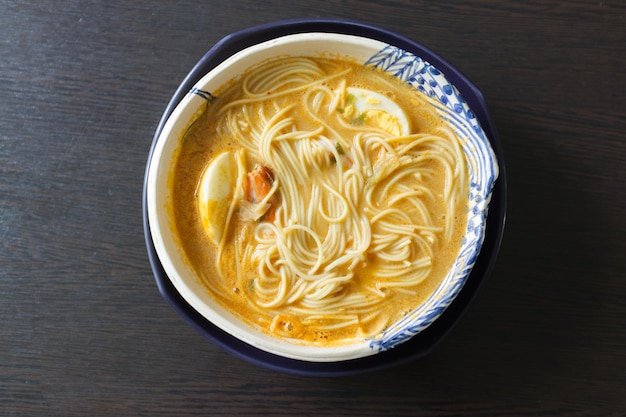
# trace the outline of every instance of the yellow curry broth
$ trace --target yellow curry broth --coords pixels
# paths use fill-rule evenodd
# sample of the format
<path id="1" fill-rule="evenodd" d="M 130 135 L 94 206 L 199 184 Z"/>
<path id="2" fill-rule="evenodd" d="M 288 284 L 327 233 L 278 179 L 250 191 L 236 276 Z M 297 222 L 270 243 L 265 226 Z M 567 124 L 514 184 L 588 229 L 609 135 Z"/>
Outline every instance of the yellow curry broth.
<path id="1" fill-rule="evenodd" d="M 170 208 L 176 220 L 176 226 L 185 254 L 212 296 L 222 305 L 246 322 L 266 333 L 321 345 L 342 344 L 358 336 L 358 324 L 336 330 L 322 330 L 302 324 L 305 318 L 297 317 L 272 309 L 262 309 L 250 302 L 250 294 L 255 290 L 252 278 L 257 272 L 254 265 L 241 265 L 237 251 L 244 247 L 252 232 L 240 224 L 237 229 L 231 229 L 226 237 L 227 243 L 221 255 L 222 274 L 216 267 L 217 249 L 207 237 L 201 226 L 195 201 L 195 195 L 200 177 L 207 163 L 225 150 L 236 151 L 240 147 L 235 138 L 216 135 L 217 125 L 215 113 L 220 103 L 229 101 L 236 93 L 237 80 L 227 88 L 213 93 L 218 99 L 208 105 L 208 109 L 190 128 L 182 141 L 173 175 L 173 200 Z M 406 110 L 413 132 L 433 133 L 445 122 L 433 112 L 428 101 L 406 86 L 388 76 L 352 63 L 333 60 L 319 59 L 318 64 L 323 67 L 349 67 L 353 70 L 345 77 L 347 84 L 377 91 L 390 97 Z M 413 294 L 401 291 L 389 291 L 379 308 L 389 319 L 389 325 L 418 306 L 435 290 L 447 273 L 458 253 L 467 218 L 465 203 L 461 202 L 458 207 L 453 238 L 447 246 L 438 248 L 430 276 L 421 284 L 411 289 Z M 369 259 L 356 268 L 354 280 L 342 290 L 347 291 L 361 288 L 370 282 L 377 265 Z M 297 115 L 303 130 L 314 128 L 316 122 L 304 112 Z M 428 211 L 437 215 L 434 219 L 439 225 L 443 224 L 443 207 L 430 204 Z M 290 102 L 298 102 L 302 93 L 297 92 L 282 98 Z M 252 170 L 254 161 L 248 161 L 248 170 Z M 375 322 L 368 325 L 374 327 L 379 324 Z M 350 132 L 341 132 L 347 135 L 354 134 Z M 437 177 L 434 182 L 443 180 Z M 432 184 L 436 188 L 441 185 Z"/>

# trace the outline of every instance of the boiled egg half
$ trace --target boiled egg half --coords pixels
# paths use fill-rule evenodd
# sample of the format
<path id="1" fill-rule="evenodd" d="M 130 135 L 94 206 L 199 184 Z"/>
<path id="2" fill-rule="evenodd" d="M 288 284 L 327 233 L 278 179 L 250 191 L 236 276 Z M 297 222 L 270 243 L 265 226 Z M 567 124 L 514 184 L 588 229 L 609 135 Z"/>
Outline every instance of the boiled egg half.
<path id="1" fill-rule="evenodd" d="M 362 124 L 383 130 L 395 136 L 403 136 L 410 134 L 410 125 L 408 117 L 402 108 L 394 101 L 385 95 L 366 89 L 354 87 L 350 87 L 346 89 L 348 100 L 343 112 L 343 116 L 355 124 Z"/>
<path id="2" fill-rule="evenodd" d="M 219 244 L 224 234 L 228 221 L 230 209 L 234 196 L 238 174 L 238 165 L 234 155 L 230 152 L 224 152 L 211 161 L 204 170 L 201 176 L 196 193 L 196 197 L 201 225 L 207 233 L 209 237 L 215 244 Z"/>

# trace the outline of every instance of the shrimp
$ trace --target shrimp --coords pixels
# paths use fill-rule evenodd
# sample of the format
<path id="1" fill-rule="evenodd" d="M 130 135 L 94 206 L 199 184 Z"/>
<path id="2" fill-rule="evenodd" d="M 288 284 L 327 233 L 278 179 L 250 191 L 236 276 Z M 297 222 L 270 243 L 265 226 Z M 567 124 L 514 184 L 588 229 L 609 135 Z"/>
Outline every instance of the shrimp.
<path id="1" fill-rule="evenodd" d="M 272 190 L 275 180 L 274 175 L 270 168 L 257 164 L 252 171 L 247 174 L 246 200 L 251 203 L 257 205 L 259 217 L 259 221 L 265 221 L 273 223 L 275 219 L 278 198 L 275 192 L 269 195 Z"/>

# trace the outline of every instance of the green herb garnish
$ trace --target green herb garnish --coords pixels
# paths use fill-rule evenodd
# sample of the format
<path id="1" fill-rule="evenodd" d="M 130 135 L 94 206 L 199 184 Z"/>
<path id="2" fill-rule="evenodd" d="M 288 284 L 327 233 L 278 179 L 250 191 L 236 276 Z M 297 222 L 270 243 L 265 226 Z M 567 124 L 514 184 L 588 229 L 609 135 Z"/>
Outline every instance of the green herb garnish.
<path id="1" fill-rule="evenodd" d="M 362 125 L 366 121 L 367 117 L 366 113 L 361 113 L 351 121 L 352 124 L 357 125 Z"/>

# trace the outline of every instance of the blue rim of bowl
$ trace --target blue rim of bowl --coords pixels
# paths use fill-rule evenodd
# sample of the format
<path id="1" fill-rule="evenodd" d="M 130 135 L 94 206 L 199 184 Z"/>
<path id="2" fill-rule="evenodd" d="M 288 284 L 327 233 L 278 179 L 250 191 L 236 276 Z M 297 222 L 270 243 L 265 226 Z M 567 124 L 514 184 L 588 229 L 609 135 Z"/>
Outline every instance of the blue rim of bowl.
<path id="1" fill-rule="evenodd" d="M 442 72 L 459 91 L 475 114 L 491 144 L 499 164 L 499 177 L 494 185 L 483 245 L 470 275 L 458 295 L 437 320 L 424 330 L 410 339 L 392 349 L 362 358 L 335 362 L 311 362 L 287 358 L 266 352 L 247 344 L 218 328 L 191 307 L 176 290 L 166 274 L 155 251 L 149 226 L 146 197 L 148 168 L 145 172 L 142 202 L 144 233 L 148 255 L 159 292 L 172 308 L 190 325 L 212 342 L 235 356 L 262 367 L 292 374 L 307 376 L 344 376 L 364 373 L 400 365 L 423 357 L 431 353 L 459 321 L 492 271 L 501 244 L 506 216 L 506 174 L 501 146 L 484 98 L 476 86 L 459 71 L 428 48 L 408 38 L 385 29 L 355 21 L 335 19 L 312 18 L 280 21 L 246 29 L 226 36 L 216 44 L 198 61 L 179 86 L 167 106 L 157 127 L 148 156 L 147 168 L 150 164 L 156 142 L 168 118 L 182 99 L 203 76 L 231 55 L 245 48 L 264 41 L 287 35 L 310 32 L 335 33 L 368 37 L 408 51 L 428 61 Z"/>

